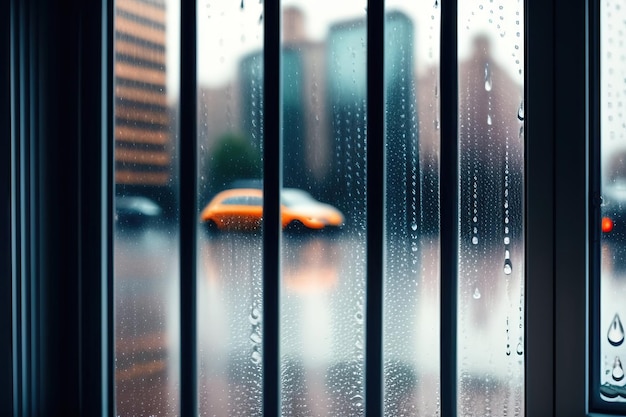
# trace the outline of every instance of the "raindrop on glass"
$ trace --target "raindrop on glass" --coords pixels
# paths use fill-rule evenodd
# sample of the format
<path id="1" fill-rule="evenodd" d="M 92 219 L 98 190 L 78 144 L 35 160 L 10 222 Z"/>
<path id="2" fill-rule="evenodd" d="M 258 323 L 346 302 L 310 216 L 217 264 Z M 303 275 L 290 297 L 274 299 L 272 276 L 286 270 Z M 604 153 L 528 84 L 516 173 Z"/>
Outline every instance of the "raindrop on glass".
<path id="1" fill-rule="evenodd" d="M 479 299 L 481 298 L 481 294 L 478 288 L 476 287 L 472 296 L 473 296 L 474 299 Z"/>
<path id="2" fill-rule="evenodd" d="M 251 342 L 257 345 L 260 344 L 261 344 L 262 341 L 261 337 L 258 333 L 254 332 L 252 334 L 251 332 L 250 338 Z"/>
<path id="3" fill-rule="evenodd" d="M 243 9 L 244 9 L 244 0 L 241 0 L 240 8 Z"/>
<path id="4" fill-rule="evenodd" d="M 512 264 L 510 260 L 511 259 L 506 259 L 504 265 L 504 269 L 503 267 L 504 274 L 509 275 L 512 273 Z"/>
<path id="5" fill-rule="evenodd" d="M 609 342 L 614 346 L 618 346 L 622 344 L 624 340 L 624 330 L 620 319 L 618 314 L 615 314 L 614 318 L 612 322 L 608 331 L 607 337 Z"/>
<path id="6" fill-rule="evenodd" d="M 624 377 L 624 371 L 620 360 L 619 357 L 616 357 L 614 363 L 613 368 L 611 374 L 614 380 L 617 381 L 621 381 Z"/>
<path id="7" fill-rule="evenodd" d="M 484 72 L 485 72 L 484 76 L 485 82 L 485 90 L 487 91 L 491 91 L 492 87 L 492 82 L 491 71 L 488 63 L 486 63 Z"/>
<path id="8" fill-rule="evenodd" d="M 524 119 L 524 104 L 523 100 L 520 104 L 518 111 L 518 119 L 521 121 L 525 120 Z"/>
<path id="9" fill-rule="evenodd" d="M 520 341 L 517 346 L 517 350 L 516 351 L 519 356 L 523 355 L 523 343 L 524 342 Z"/>
<path id="10" fill-rule="evenodd" d="M 359 324 L 362 323 L 363 323 L 363 319 L 364 319 L 363 313 L 359 312 L 355 315 L 355 317 L 356 319 Z"/>
<path id="11" fill-rule="evenodd" d="M 487 124 L 491 126 L 492 124 L 492 119 L 491 115 L 488 115 L 487 118 Z"/>
<path id="12" fill-rule="evenodd" d="M 477 236 L 473 236 L 475 237 L 472 237 L 472 244 L 477 245 L 479 241 Z"/>
<path id="13" fill-rule="evenodd" d="M 249 322 L 254 326 L 259 325 L 261 321 L 261 314 L 258 308 L 253 308 L 250 314 L 249 318 Z"/>
<path id="14" fill-rule="evenodd" d="M 504 239 L 504 243 L 505 245 L 509 245 L 510 243 L 510 238 L 507 236 L 505 236 Z"/>
<path id="15" fill-rule="evenodd" d="M 418 227 L 416 223 L 412 223 L 411 228 L 414 231 L 416 231 Z"/>
<path id="16" fill-rule="evenodd" d="M 434 5 L 433 7 L 436 8 L 440 7 L 439 6 L 439 1 L 437 0 L 435 0 Z"/>
<path id="17" fill-rule="evenodd" d="M 256 351 L 256 346 L 253 350 L 251 357 L 251 359 L 252 363 L 257 364 L 257 365 L 261 363 L 262 359 L 261 354 L 257 349 Z"/>

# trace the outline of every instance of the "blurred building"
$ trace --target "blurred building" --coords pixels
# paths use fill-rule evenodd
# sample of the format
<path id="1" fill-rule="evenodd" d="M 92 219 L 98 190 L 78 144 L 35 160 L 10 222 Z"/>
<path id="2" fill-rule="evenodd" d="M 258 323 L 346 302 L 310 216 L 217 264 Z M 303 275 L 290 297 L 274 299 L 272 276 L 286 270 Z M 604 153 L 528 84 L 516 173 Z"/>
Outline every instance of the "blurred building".
<path id="1" fill-rule="evenodd" d="M 360 222 L 365 220 L 366 156 L 366 104 L 367 100 L 366 31 L 365 19 L 350 20 L 331 26 L 326 42 L 313 42 L 307 39 L 303 16 L 297 8 L 287 8 L 284 13 L 283 52 L 283 186 L 307 189 L 317 198 L 332 202 L 347 214 L 349 221 Z M 387 113 L 394 116 L 387 119 L 387 153 L 389 192 L 387 196 L 387 207 L 390 214 L 404 217 L 393 222 L 411 224 L 409 204 L 420 205 L 405 194 L 420 184 L 411 180 L 418 171 L 417 113 L 413 75 L 413 23 L 407 16 L 399 12 L 390 12 L 387 17 L 386 34 L 390 47 L 385 57 L 387 75 L 385 80 L 388 96 Z M 245 133 L 259 149 L 263 140 L 262 110 L 263 100 L 263 52 L 256 52 L 243 59 L 240 68 L 242 119 Z"/>
<path id="2" fill-rule="evenodd" d="M 355 218 L 365 223 L 366 201 L 364 197 L 366 177 L 367 52 L 366 47 L 366 22 L 364 18 L 339 23 L 331 27 L 328 40 L 327 62 L 328 84 L 327 110 L 331 121 L 329 138 L 331 142 L 333 182 L 328 185 L 335 195 L 333 199 L 347 212 L 352 211 Z M 414 28 L 412 20 L 402 12 L 392 11 L 387 13 L 385 21 L 385 55 L 384 78 L 386 99 L 385 106 L 385 153 L 386 173 L 385 178 L 387 223 L 391 233 L 406 233 L 408 225 L 417 225 L 420 192 L 418 148 L 419 144 L 419 134 L 415 83 L 413 78 L 415 61 L 413 53 L 414 47 Z"/>
<path id="3" fill-rule="evenodd" d="M 324 43 L 310 41 L 306 35 L 305 20 L 300 10 L 287 7 L 283 13 L 283 100 L 283 184 L 287 187 L 305 188 L 318 195 L 328 179 L 331 147 L 327 138 L 329 126 L 326 108 L 327 75 L 326 58 L 326 47 Z M 242 124 L 244 133 L 256 148 L 261 150 L 263 141 L 263 52 L 259 51 L 242 58 L 239 77 Z"/>
<path id="4" fill-rule="evenodd" d="M 118 192 L 138 194 L 159 194 L 169 183 L 172 167 L 171 116 L 167 101 L 166 78 L 166 19 L 165 0 L 117 0 L 115 4 L 115 65 L 114 69 L 115 85 L 115 180 Z"/>

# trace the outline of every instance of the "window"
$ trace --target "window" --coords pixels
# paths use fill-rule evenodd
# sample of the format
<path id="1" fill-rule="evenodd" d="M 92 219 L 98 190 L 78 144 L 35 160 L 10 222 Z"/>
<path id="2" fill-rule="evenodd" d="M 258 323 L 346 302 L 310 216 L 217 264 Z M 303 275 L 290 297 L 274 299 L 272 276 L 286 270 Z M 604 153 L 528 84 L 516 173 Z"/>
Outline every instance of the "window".
<path id="1" fill-rule="evenodd" d="M 39 0 L 9 2 L 11 9 L 11 100 L 11 244 L 12 294 L 11 412 L 27 416 L 39 410 L 66 414 L 110 415 L 128 404 L 115 378 L 140 375 L 156 394 L 133 407 L 189 415 L 215 405 L 228 416 L 230 399 L 253 413 L 297 415 L 311 404 L 330 410 L 381 410 L 392 416 L 401 408 L 452 415 L 483 412 L 536 415 L 584 415 L 586 411 L 586 305 L 587 243 L 586 110 L 585 1 L 519 4 L 477 3 L 468 12 L 460 1 L 432 2 L 418 30 L 433 34 L 433 62 L 441 80 L 427 83 L 428 96 L 435 98 L 429 114 L 407 128 L 395 119 L 412 115 L 411 99 L 422 94 L 385 77 L 389 66 L 410 78 L 410 47 L 401 43 L 410 35 L 410 9 L 371 3 L 354 5 L 357 19 L 333 23 L 327 74 L 304 59 L 305 44 L 289 45 L 277 30 L 284 10 L 275 3 L 236 2 L 236 18 L 253 19 L 262 41 L 263 55 L 248 54 L 242 66 L 248 118 L 237 118 L 234 88 L 223 106 L 204 113 L 202 105 L 216 106 L 215 91 L 199 91 L 196 76 L 201 77 L 196 55 L 211 38 L 197 38 L 202 20 L 224 16 L 218 4 L 181 4 L 181 43 L 194 46 L 180 51 L 180 98 L 176 112 L 163 109 L 163 19 L 161 2 L 125 0 L 123 12 L 105 0 L 98 11 L 81 3 L 60 8 Z M 220 124 L 201 120 L 223 114 L 230 125 L 258 140 L 250 152 L 248 178 L 264 177 L 263 236 L 205 235 L 196 218 L 215 182 L 196 175 L 203 168 L 201 130 Z M 493 62 L 481 62 L 475 75 L 462 66 L 467 27 L 484 18 L 496 29 L 502 19 L 515 25 L 515 10 L 527 23 L 506 59 L 526 70 L 524 92 L 518 83 L 503 98 L 496 95 L 504 77 Z M 298 181 L 313 181 L 304 187 L 322 202 L 334 204 L 346 214 L 348 230 L 322 239 L 283 233 L 280 228 L 280 187 L 299 186 Z M 154 249 L 154 269 L 176 278 L 147 285 L 128 282 L 132 292 L 153 291 L 177 301 L 167 304 L 139 303 L 136 297 L 120 298 L 115 285 L 120 233 L 127 239 L 123 257 Z M 341 165 L 331 165 L 339 186 L 333 198 L 325 198 L 314 182 L 327 166 L 322 146 L 307 154 L 308 133 L 300 128 L 318 115 L 321 123 L 341 138 Z M 133 194 L 122 180 L 148 180 L 142 187 L 178 182 L 154 216 L 153 204 L 133 206 L 142 224 L 136 229 L 115 222 L 116 196 Z M 524 127 L 525 142 L 508 148 L 486 147 L 512 165 L 479 167 L 499 173 L 486 179 L 467 173 L 478 161 L 467 159 L 477 127 L 515 141 Z M 482 347 L 483 339 L 467 320 L 493 297 L 507 307 L 499 319 L 500 342 Z M 504 301 L 480 281 L 486 274 L 475 274 L 476 254 L 488 252 L 505 286 Z M 311 85 L 309 74 L 334 94 L 334 112 L 326 113 L 320 96 L 311 95 L 307 113 L 296 102 Z M 425 160 L 412 135 L 421 136 L 427 120 L 428 129 L 441 130 L 441 148 Z M 424 272 L 411 264 L 426 257 L 440 283 L 428 289 L 414 285 Z M 493 198 L 477 209 L 489 222 L 473 226 L 473 196 L 487 190 Z M 419 200 L 410 174 L 428 167 L 438 162 L 441 176 L 422 177 Z M 430 245 L 414 245 L 413 220 L 432 227 Z M 355 269 L 350 280 L 332 282 L 334 264 Z M 378 139 L 409 136 L 400 152 Z M 335 390 L 322 379 L 328 375 L 347 388 L 333 401 Z M 225 277 L 251 277 L 244 285 L 225 287 Z M 120 301 L 133 312 L 125 323 L 118 323 Z M 523 211 L 510 216 L 507 233 L 507 197 Z M 133 320 L 156 325 L 140 337 Z M 346 298 L 333 296 L 333 288 L 350 283 Z M 137 27 L 149 28 L 150 40 L 130 34 Z M 130 32 L 115 38 L 117 16 Z M 345 350 L 332 350 L 334 340 L 351 342 Z M 441 204 L 423 194 L 439 189 Z M 226 305 L 239 307 L 236 316 L 219 310 Z M 297 12 L 281 19 L 285 25 L 298 21 Z M 501 370 L 507 378 L 504 386 L 493 382 Z M 433 310 L 433 315 L 407 311 L 410 307 Z M 565 38 L 574 48 L 552 48 Z M 438 324 L 411 321 L 438 316 Z M 491 348 L 505 364 L 489 361 Z M 467 122 L 458 117 L 467 111 L 477 114 Z M 382 43 L 383 35 L 394 40 L 394 49 Z M 497 117 L 511 105 L 511 119 Z M 282 287 L 269 280 L 282 272 Z M 305 351 L 319 339 L 320 352 Z M 140 75 L 132 67 L 139 61 L 146 72 Z M 243 26 L 236 23 L 223 32 L 230 34 Z M 152 232 L 173 226 L 172 235 Z M 475 380 L 473 366 L 486 366 Z M 267 71 L 281 61 L 283 72 Z M 366 65 L 370 78 L 355 72 Z M 123 389 L 147 392 L 130 383 Z M 181 163 L 169 171 L 172 156 Z M 479 85 L 463 84 L 469 79 L 480 79 Z M 313 269 L 313 284 L 304 278 Z M 486 104 L 473 101 L 481 94 Z M 136 12 L 151 9 L 149 17 Z M 297 165 L 297 157 L 311 158 Z"/>
<path id="2" fill-rule="evenodd" d="M 591 325 L 593 330 L 591 338 L 590 396 L 593 410 L 624 413 L 626 397 L 623 392 L 623 339 L 624 329 L 622 321 L 624 316 L 618 296 L 622 294 L 623 230 L 621 192 L 624 182 L 624 127 L 621 123 L 621 113 L 624 75 L 623 56 L 623 12 L 620 4 L 604 1 L 596 9 L 600 25 L 596 47 L 599 60 L 595 99 L 597 104 L 596 111 L 593 115 L 595 132 L 592 153 L 594 203 L 591 220 L 593 241 L 592 250 L 592 272 Z"/>

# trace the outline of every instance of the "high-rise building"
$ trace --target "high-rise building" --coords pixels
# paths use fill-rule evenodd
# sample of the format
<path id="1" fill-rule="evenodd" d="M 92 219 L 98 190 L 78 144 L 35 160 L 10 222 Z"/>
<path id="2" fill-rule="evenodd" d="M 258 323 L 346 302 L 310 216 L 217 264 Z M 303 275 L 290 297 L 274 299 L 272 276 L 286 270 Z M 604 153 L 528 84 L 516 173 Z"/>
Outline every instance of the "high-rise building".
<path id="1" fill-rule="evenodd" d="M 171 134 L 170 115 L 167 102 L 166 77 L 166 15 L 165 0 L 116 0 L 115 5 L 115 65 L 114 69 L 115 85 L 115 181 L 118 188 L 131 189 L 139 187 L 145 188 L 166 186 L 169 182 L 172 162 L 171 151 Z"/>

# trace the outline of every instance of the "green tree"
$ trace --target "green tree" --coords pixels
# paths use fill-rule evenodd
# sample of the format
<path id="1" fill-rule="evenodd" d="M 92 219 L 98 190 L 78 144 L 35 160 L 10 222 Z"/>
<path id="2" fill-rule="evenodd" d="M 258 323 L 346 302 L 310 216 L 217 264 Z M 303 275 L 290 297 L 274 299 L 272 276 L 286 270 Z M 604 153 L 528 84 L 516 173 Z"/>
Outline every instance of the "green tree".
<path id="1" fill-rule="evenodd" d="M 220 137 L 217 142 L 211 155 L 207 168 L 208 169 L 207 176 L 209 183 L 209 190 L 214 193 L 227 188 L 230 183 L 236 180 L 243 179 L 254 179 L 261 178 L 262 174 L 262 169 L 260 153 L 250 142 L 247 138 L 242 135 L 234 133 L 227 133 Z"/>

